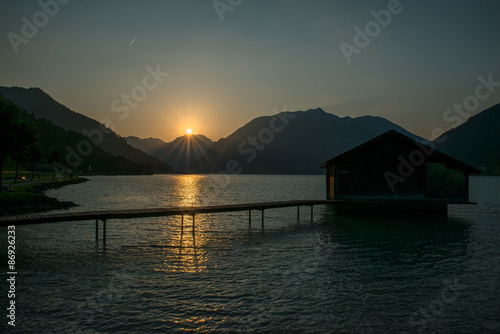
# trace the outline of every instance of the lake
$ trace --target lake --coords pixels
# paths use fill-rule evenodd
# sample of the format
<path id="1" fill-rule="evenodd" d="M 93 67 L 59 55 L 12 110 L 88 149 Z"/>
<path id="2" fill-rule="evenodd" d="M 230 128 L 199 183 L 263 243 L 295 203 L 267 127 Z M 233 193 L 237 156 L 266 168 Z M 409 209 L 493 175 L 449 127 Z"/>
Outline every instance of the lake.
<path id="1" fill-rule="evenodd" d="M 252 212 L 253 224 L 248 228 L 248 212 L 196 215 L 196 234 L 191 234 L 191 217 L 185 217 L 184 234 L 180 228 L 180 216 L 107 221 L 107 246 L 95 242 L 95 222 L 91 221 L 16 227 L 17 254 L 16 333 L 182 333 L 186 332 L 205 333 L 419 333 L 499 333 L 500 326 L 500 177 L 471 177 L 470 198 L 478 205 L 451 205 L 447 221 L 412 218 L 353 218 L 334 215 L 328 207 L 316 206 L 312 225 L 309 208 L 301 208 L 300 221 L 296 216 L 296 208 L 266 210 L 266 230 L 260 229 L 260 212 Z M 269 176 L 235 175 L 228 177 L 177 175 L 156 175 L 152 176 L 93 176 L 91 181 L 46 192 L 50 196 L 80 204 L 73 211 L 189 206 L 325 198 L 325 176 Z M 3 228 L 0 247 L 7 249 L 7 231 Z M 2 251 L 2 265 L 6 273 L 6 251 Z"/>

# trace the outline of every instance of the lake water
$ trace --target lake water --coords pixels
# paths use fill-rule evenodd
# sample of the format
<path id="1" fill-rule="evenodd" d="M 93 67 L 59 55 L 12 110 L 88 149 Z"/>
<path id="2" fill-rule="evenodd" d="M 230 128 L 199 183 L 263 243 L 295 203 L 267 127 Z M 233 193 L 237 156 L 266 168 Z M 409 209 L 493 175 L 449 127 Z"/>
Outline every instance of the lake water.
<path id="1" fill-rule="evenodd" d="M 260 227 L 260 212 L 253 212 L 253 226 L 248 228 L 248 212 L 197 215 L 195 236 L 191 232 L 191 217 L 185 217 L 184 234 L 180 228 L 180 216 L 107 221 L 107 246 L 95 242 L 95 221 L 16 227 L 17 253 L 16 333 L 236 333 L 474 333 L 500 333 L 500 177 L 471 177 L 470 198 L 479 205 L 450 205 L 448 220 L 347 218 L 333 215 L 327 207 L 315 206 L 314 221 L 311 225 L 309 208 L 302 208 L 299 222 L 296 216 L 296 208 L 266 210 L 266 227 L 263 233 Z M 324 199 L 325 193 L 324 176 L 255 176 L 235 175 L 228 179 L 207 176 L 171 175 L 91 177 L 91 181 L 50 191 L 48 195 L 81 204 L 70 211 L 79 211 L 241 203 L 303 199 Z M 6 230 L 2 229 L 0 247 L 6 251 Z M 6 252 L 2 250 L 2 267 L 6 273 Z M 2 294 L 6 296 L 7 286 L 2 282 Z M 0 329 L 8 326 L 4 315 Z"/>

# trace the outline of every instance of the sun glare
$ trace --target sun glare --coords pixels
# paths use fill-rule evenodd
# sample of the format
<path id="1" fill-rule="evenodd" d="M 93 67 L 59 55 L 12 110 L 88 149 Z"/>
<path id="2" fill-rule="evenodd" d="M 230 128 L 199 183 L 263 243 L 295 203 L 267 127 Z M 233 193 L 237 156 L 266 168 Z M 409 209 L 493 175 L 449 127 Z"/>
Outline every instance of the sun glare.
<path id="1" fill-rule="evenodd" d="M 186 131 L 187 134 L 192 134 L 192 129 L 190 128 L 189 127 Z"/>

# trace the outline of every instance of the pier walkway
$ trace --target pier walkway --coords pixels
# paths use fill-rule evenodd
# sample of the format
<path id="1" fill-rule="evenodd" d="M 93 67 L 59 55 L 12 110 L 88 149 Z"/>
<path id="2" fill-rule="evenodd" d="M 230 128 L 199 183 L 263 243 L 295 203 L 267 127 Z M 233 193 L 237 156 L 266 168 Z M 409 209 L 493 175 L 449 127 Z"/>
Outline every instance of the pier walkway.
<path id="1" fill-rule="evenodd" d="M 96 242 L 98 239 L 99 220 L 103 222 L 103 243 L 106 244 L 106 221 L 112 219 L 123 219 L 153 217 L 181 215 L 181 229 L 184 225 L 184 216 L 188 215 L 192 216 L 192 231 L 195 232 L 195 215 L 210 213 L 245 211 L 249 211 L 249 227 L 251 227 L 252 217 L 251 218 L 252 211 L 256 210 L 261 211 L 261 225 L 264 230 L 264 211 L 267 209 L 272 209 L 290 207 L 297 207 L 297 218 L 299 220 L 300 206 L 310 206 L 311 210 L 311 223 L 313 220 L 313 209 L 314 205 L 332 205 L 339 202 L 338 200 L 297 200 L 293 201 L 288 201 L 257 203 L 227 205 L 188 207 L 155 208 L 149 209 L 119 210 L 95 211 L 48 214 L 40 214 L 25 216 L 0 217 L 0 227 L 36 224 L 66 222 L 92 220 L 96 220 Z"/>

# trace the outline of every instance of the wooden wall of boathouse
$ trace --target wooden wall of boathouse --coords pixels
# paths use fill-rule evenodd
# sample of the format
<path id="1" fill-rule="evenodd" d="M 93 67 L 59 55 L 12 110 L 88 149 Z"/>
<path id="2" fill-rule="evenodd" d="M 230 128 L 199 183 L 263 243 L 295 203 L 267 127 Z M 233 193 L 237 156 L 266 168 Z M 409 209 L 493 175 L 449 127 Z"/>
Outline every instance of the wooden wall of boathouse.
<path id="1" fill-rule="evenodd" d="M 326 168 L 326 185 L 327 199 L 346 200 L 437 200 L 455 202 L 468 202 L 469 182 L 469 173 L 477 171 L 472 167 L 416 142 L 409 138 L 394 131 L 389 132 L 336 157 L 324 163 L 322 167 Z"/>

